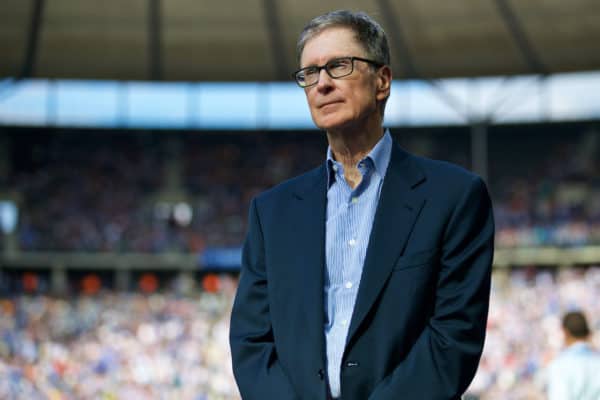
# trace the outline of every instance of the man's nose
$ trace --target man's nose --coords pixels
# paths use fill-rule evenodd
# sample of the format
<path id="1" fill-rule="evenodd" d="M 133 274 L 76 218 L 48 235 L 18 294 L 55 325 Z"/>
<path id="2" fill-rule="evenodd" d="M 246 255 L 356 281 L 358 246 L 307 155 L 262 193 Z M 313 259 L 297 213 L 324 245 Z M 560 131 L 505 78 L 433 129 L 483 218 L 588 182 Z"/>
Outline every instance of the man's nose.
<path id="1" fill-rule="evenodd" d="M 332 87 L 332 82 L 333 78 L 329 75 L 325 69 L 324 68 L 319 71 L 319 79 L 317 84 L 317 88 L 319 91 L 328 90 Z"/>

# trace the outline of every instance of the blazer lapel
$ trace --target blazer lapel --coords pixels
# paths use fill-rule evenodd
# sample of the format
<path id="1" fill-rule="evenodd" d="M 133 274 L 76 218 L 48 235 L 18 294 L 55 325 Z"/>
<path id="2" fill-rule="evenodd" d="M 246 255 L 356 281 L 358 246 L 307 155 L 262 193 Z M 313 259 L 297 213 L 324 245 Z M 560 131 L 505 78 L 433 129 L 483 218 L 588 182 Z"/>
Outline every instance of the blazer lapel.
<path id="1" fill-rule="evenodd" d="M 294 204 L 290 209 L 295 210 L 295 214 L 292 218 L 296 222 L 289 228 L 296 230 L 293 236 L 299 241 L 293 247 L 297 253 L 289 254 L 290 258 L 296 260 L 297 267 L 302 274 L 298 281 L 302 294 L 302 311 L 299 316 L 304 321 L 305 335 L 308 343 L 318 344 L 318 351 L 311 353 L 322 358 L 324 354 L 324 337 L 323 333 L 324 317 L 324 291 L 325 245 L 325 228 L 327 189 L 326 185 L 326 166 L 314 170 L 314 175 L 305 181 L 294 191 L 293 198 Z"/>
<path id="2" fill-rule="evenodd" d="M 390 161 L 383 184 L 366 254 L 360 285 L 346 342 L 349 344 L 375 301 L 386 282 L 396 260 L 402 253 L 418 216 L 425 202 L 423 198 L 415 194 L 413 189 L 426 178 L 423 173 L 413 162 L 411 156 L 394 143 Z"/>

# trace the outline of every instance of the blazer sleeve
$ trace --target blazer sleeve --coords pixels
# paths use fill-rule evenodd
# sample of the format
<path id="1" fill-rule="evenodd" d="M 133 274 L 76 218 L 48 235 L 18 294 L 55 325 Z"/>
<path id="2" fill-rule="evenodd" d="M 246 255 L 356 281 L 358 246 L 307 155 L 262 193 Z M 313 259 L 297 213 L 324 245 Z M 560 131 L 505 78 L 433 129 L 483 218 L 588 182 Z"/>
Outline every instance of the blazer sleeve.
<path id="1" fill-rule="evenodd" d="M 404 360 L 400 362 L 391 373 L 380 382 L 370 396 L 369 400 L 419 399 L 438 400 L 458 399 L 467 388 L 475 374 L 483 347 L 488 313 L 494 242 L 494 224 L 491 202 L 485 185 L 479 177 L 475 177 L 454 209 L 444 233 L 433 315 Z"/>
<path id="2" fill-rule="evenodd" d="M 273 399 L 286 400 L 297 399 L 290 381 L 279 361 L 275 345 L 270 316 L 268 292 L 268 281 L 266 273 L 263 234 L 255 198 L 250 205 L 248 233 L 242 250 L 242 269 L 239 283 L 232 311 L 230 330 L 230 341 L 233 371 L 243 400 L 258 400 Z"/>

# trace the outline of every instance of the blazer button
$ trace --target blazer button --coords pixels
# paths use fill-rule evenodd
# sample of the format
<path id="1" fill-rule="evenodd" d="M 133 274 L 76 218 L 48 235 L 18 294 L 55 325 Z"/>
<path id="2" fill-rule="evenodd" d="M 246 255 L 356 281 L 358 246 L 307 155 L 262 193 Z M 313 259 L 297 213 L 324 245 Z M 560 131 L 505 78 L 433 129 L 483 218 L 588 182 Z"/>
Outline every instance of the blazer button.
<path id="1" fill-rule="evenodd" d="M 322 369 L 321 368 L 318 372 L 318 376 L 320 380 L 323 380 L 325 376 L 324 370 Z"/>

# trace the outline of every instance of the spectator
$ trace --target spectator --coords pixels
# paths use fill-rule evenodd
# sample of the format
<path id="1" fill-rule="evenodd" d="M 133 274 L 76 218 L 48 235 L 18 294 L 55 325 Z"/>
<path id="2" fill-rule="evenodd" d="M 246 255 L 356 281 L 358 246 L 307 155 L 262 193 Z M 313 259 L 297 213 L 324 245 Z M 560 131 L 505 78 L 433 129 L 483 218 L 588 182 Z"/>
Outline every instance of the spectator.
<path id="1" fill-rule="evenodd" d="M 562 330 L 564 334 L 564 343 L 566 347 L 544 372 L 549 400 L 600 400 L 600 379 L 598 379 L 600 368 L 600 354 L 590 346 L 589 340 L 591 333 L 586 319 L 583 313 L 578 311 L 571 311 L 564 316 L 562 322 Z"/>

